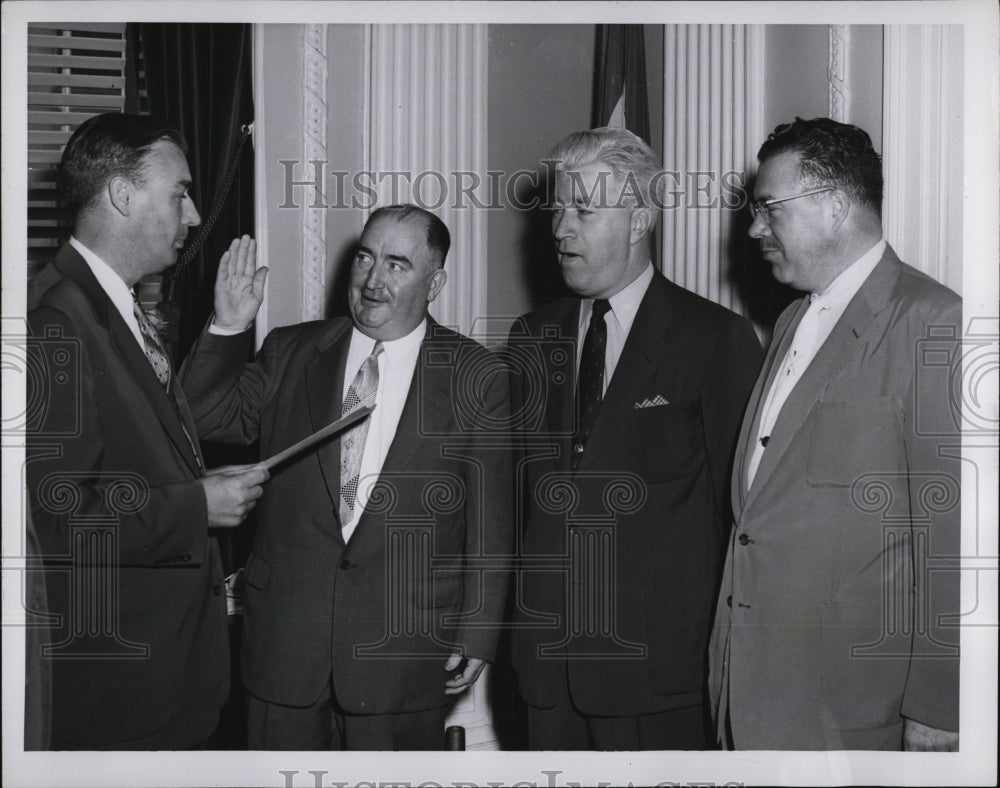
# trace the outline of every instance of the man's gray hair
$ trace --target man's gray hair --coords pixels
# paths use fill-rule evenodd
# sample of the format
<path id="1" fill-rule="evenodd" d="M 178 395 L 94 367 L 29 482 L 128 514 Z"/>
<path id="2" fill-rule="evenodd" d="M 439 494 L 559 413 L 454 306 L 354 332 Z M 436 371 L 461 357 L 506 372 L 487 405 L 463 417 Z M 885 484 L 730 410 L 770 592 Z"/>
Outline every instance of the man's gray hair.
<path id="1" fill-rule="evenodd" d="M 613 206 L 620 197 L 623 204 L 644 207 L 662 208 L 664 187 L 661 162 L 646 142 L 630 131 L 619 128 L 604 127 L 570 134 L 559 142 L 548 155 L 548 160 L 555 160 L 568 170 L 592 162 L 601 162 L 610 168 L 620 187 L 608 196 Z"/>

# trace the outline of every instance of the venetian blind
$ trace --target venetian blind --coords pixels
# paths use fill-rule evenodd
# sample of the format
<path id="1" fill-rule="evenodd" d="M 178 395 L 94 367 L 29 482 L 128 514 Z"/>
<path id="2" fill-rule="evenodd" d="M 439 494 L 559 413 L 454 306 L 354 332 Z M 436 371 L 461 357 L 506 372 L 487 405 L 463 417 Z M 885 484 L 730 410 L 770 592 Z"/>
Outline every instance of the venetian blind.
<path id="1" fill-rule="evenodd" d="M 56 172 L 63 148 L 74 130 L 89 117 L 105 112 L 124 111 L 126 102 L 126 23 L 37 23 L 28 25 L 28 276 L 51 258 L 69 234 L 72 218 L 58 203 Z"/>

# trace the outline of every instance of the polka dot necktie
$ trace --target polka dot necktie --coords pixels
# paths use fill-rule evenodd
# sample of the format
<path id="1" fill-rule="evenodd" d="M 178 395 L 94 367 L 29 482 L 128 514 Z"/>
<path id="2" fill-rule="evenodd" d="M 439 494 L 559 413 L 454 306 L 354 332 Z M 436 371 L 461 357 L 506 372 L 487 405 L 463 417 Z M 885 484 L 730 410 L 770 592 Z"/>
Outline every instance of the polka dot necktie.
<path id="1" fill-rule="evenodd" d="M 572 468 L 576 470 L 600 408 L 603 396 L 604 373 L 607 336 L 605 317 L 611 307 L 609 301 L 605 299 L 594 300 L 590 323 L 585 337 L 578 378 L 576 396 L 578 419 L 578 427 L 574 439 L 571 457 Z"/>
<path id="2" fill-rule="evenodd" d="M 339 510 L 342 527 L 350 522 L 353 516 L 362 461 L 370 418 L 365 418 L 345 432 L 341 439 L 340 496 Z M 354 378 L 344 399 L 342 410 L 342 417 L 360 406 L 373 404 L 377 390 L 379 378 L 378 365 L 378 357 L 384 350 L 382 342 L 377 341 L 371 354 L 366 357 Z"/>
<path id="3" fill-rule="evenodd" d="M 162 386 L 169 392 L 171 379 L 171 368 L 167 354 L 157 331 L 149 319 L 139 301 L 137 296 L 133 291 L 133 312 L 138 324 L 143 342 L 143 348 L 146 356 Z"/>

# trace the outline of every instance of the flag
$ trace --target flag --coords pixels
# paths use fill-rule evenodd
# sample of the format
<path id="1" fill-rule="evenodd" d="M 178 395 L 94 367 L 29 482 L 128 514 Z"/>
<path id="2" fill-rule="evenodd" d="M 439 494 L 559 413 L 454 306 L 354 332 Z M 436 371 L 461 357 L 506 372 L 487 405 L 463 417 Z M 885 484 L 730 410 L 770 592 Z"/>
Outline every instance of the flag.
<path id="1" fill-rule="evenodd" d="M 645 63 L 643 25 L 599 25 L 597 33 L 597 67 L 593 127 L 609 126 L 628 129 L 649 143 L 650 139 L 650 128 Z"/>

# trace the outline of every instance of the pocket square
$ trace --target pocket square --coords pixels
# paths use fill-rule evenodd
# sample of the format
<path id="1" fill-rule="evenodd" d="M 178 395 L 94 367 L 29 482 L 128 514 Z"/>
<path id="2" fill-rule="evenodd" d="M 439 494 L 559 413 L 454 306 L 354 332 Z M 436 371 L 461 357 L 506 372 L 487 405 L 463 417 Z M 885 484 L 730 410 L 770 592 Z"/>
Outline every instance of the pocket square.
<path id="1" fill-rule="evenodd" d="M 661 395 L 657 395 L 653 398 L 647 398 L 634 404 L 634 409 L 642 409 L 668 405 L 669 401 Z"/>

